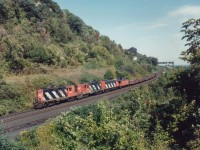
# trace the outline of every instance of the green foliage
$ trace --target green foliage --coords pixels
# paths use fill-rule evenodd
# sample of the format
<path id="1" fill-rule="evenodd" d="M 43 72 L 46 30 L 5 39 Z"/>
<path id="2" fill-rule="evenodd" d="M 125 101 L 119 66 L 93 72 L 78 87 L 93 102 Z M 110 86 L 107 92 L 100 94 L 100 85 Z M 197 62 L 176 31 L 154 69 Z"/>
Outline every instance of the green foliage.
<path id="1" fill-rule="evenodd" d="M 109 52 L 114 53 L 116 48 L 117 48 L 117 44 L 113 41 L 110 40 L 108 36 L 102 36 L 100 37 L 102 45 L 106 48 Z"/>
<path id="2" fill-rule="evenodd" d="M 194 132 L 194 137 L 196 138 L 189 140 L 191 141 L 189 141 L 187 146 L 194 150 L 198 150 L 199 149 L 200 139 L 200 128 L 198 128 L 200 127 L 196 128 Z"/>
<path id="3" fill-rule="evenodd" d="M 84 34 L 83 33 L 84 27 L 85 25 L 83 21 L 78 17 L 68 12 L 66 13 L 69 15 L 68 22 L 69 26 L 73 32 L 74 32 L 78 35 Z"/>
<path id="4" fill-rule="evenodd" d="M 187 41 L 186 45 L 190 46 L 186 51 L 182 52 L 183 57 L 182 58 L 190 63 L 189 67 L 185 69 L 179 69 L 171 79 L 171 81 L 168 86 L 173 88 L 176 93 L 179 97 L 179 99 L 175 99 L 165 106 L 160 106 L 162 113 L 160 113 L 160 118 L 163 122 L 168 119 L 168 121 L 164 123 L 166 128 L 173 137 L 176 143 L 178 143 L 180 147 L 189 148 L 194 146 L 195 149 L 195 144 L 196 140 L 197 136 L 195 131 L 197 131 L 200 124 L 199 116 L 200 96 L 200 89 L 199 85 L 200 81 L 199 70 L 199 61 L 200 55 L 199 42 L 200 36 L 199 32 L 200 28 L 199 19 L 195 20 L 196 19 L 191 19 L 183 23 L 183 29 L 184 35 L 182 39 L 186 39 Z M 194 144 L 190 141 L 195 141 Z M 164 118 L 167 116 L 169 118 Z M 167 110 L 164 109 L 167 108 Z M 168 111 L 171 110 L 171 112 Z"/>
<path id="5" fill-rule="evenodd" d="M 200 63 L 198 57 L 199 59 L 199 48 L 200 42 L 199 44 L 200 38 L 200 32 L 199 34 L 200 26 L 200 22 L 199 24 L 200 19 L 189 19 L 189 20 L 183 23 L 182 26 L 183 30 L 180 31 L 185 33 L 183 34 L 185 34 L 182 39 L 186 39 L 187 41 L 186 46 L 190 46 L 189 47 L 186 51 L 182 53 L 184 61 L 185 60 L 186 60 L 193 65 L 198 64 Z"/>
<path id="6" fill-rule="evenodd" d="M 27 53 L 27 54 L 23 57 L 31 59 L 33 62 L 40 63 L 48 64 L 49 65 L 54 63 L 53 61 L 54 55 L 49 51 L 48 53 L 47 50 L 42 47 L 38 46 L 34 46 L 36 47 L 32 47 Z"/>
<path id="7" fill-rule="evenodd" d="M 185 99 L 189 102 L 194 101 L 192 100 L 197 100 L 197 103 L 199 103 L 200 98 L 199 96 L 200 88 L 199 86 L 200 80 L 199 76 L 196 75 L 196 73 L 192 72 L 193 71 L 189 68 L 184 70 L 182 69 L 176 72 L 174 77 L 171 79 L 171 83 L 167 86 L 169 86 L 173 87 L 177 94 Z"/>
<path id="8" fill-rule="evenodd" d="M 121 59 L 117 59 L 117 61 L 115 63 L 115 67 L 118 69 L 123 68 L 121 67 L 125 64 L 124 63 Z"/>
<path id="9" fill-rule="evenodd" d="M 195 104 L 194 102 L 190 104 L 185 103 L 185 102 L 178 99 L 173 99 L 175 100 L 172 100 L 167 104 L 158 105 L 156 111 L 156 115 L 161 122 L 161 124 L 164 130 L 168 132 L 171 137 L 173 137 L 173 145 L 172 147 L 177 144 L 178 145 L 181 147 L 190 148 L 186 146 L 188 145 L 187 144 L 190 140 L 195 139 L 194 136 L 194 132 L 196 127 L 194 126 L 199 120 L 196 118 L 200 115 L 194 113 L 196 110 Z"/>
<path id="10" fill-rule="evenodd" d="M 196 83 L 192 82 L 193 77 L 191 72 L 190 71 L 190 76 L 185 76 L 186 71 L 178 70 L 177 72 L 175 71 L 170 74 L 165 74 L 166 77 L 159 82 L 159 86 L 160 84 L 163 88 L 163 84 L 165 88 L 161 91 L 158 88 L 156 91 L 161 93 L 156 96 L 161 100 L 163 95 L 166 99 L 174 98 L 167 103 L 167 101 L 163 99 L 164 100 L 161 101 L 166 103 L 159 104 L 156 106 L 153 119 L 151 120 L 155 120 L 157 117 L 160 122 L 160 124 L 164 130 L 168 133 L 172 140 L 171 141 L 171 147 L 173 148 L 177 147 L 190 149 L 193 145 L 194 146 L 196 145 L 191 144 L 193 140 L 197 141 L 196 137 L 195 132 L 198 128 L 198 124 L 200 124 L 199 115 L 200 114 L 198 108 L 198 101 L 192 100 L 192 96 L 197 95 L 199 94 L 195 93 L 198 88 L 192 90 L 192 88 L 195 84 Z M 176 95 L 177 96 L 171 97 L 172 92 L 173 94 L 172 89 Z M 168 84 L 169 79 L 173 80 Z M 189 93 L 185 92 L 187 91 L 191 91 Z M 180 80 L 180 78 L 184 79 L 185 80 Z M 187 89 L 182 89 L 184 87 Z M 172 85 L 173 89 L 171 87 Z"/>
<path id="11" fill-rule="evenodd" d="M 121 45 L 117 45 L 114 41 L 110 40 L 109 37 L 100 35 L 100 33 L 91 27 L 87 26 L 80 18 L 67 11 L 62 11 L 56 3 L 51 0 L 13 0 L 0 0 L 0 21 L 1 25 L 0 30 L 0 63 L 1 71 L 5 73 L 15 73 L 19 74 L 46 73 L 45 69 L 52 65 L 56 68 L 62 67 L 71 68 L 83 65 L 88 69 L 98 69 L 96 68 L 115 66 L 117 73 L 117 77 L 123 77 L 127 78 L 131 76 L 140 74 L 144 75 L 148 72 L 135 62 L 126 54 Z M 49 124 L 34 131 L 24 132 L 21 140 L 25 147 L 33 149 L 57 149 L 64 148 L 95 149 L 95 147 L 102 149 L 146 149 L 149 141 L 145 139 L 146 130 L 149 125 L 148 121 L 149 117 L 145 117 L 144 111 L 146 107 L 143 107 L 138 100 L 134 99 L 133 95 L 128 97 L 124 96 L 120 102 L 114 106 L 107 102 L 77 110 L 72 111 L 71 114 L 64 114 L 61 119 L 50 125 Z M 0 98 L 1 102 L 0 109 L 0 115 L 7 114 L 32 107 L 31 103 L 37 89 L 42 88 L 64 86 L 68 84 L 75 84 L 66 78 L 48 78 L 44 74 L 33 79 L 22 84 L 18 83 L 8 84 L 1 80 L 0 91 Z M 96 81 L 101 79 L 92 74 L 84 74 L 80 80 L 81 83 Z M 104 77 L 111 79 L 112 74 L 108 74 Z M 140 112 L 143 115 L 139 116 Z"/>
<path id="12" fill-rule="evenodd" d="M 21 136 L 20 140 L 22 144 L 23 142 L 24 147 L 31 149 L 32 149 L 36 148 L 39 144 L 40 142 L 38 137 L 37 136 L 36 129 L 34 129 L 27 131 L 22 131 L 20 134 L 20 138 Z"/>
<path id="13" fill-rule="evenodd" d="M 14 84 L 9 84 L 5 83 L 1 77 L 0 78 L 0 110 L 0 116 L 4 115 L 5 114 L 16 112 L 18 109 L 22 109 L 24 106 L 26 97 L 25 96 L 25 95 L 21 93 L 23 93 L 23 88 L 21 86 Z M 24 95 L 24 97 L 22 96 L 23 95 Z"/>
<path id="14" fill-rule="evenodd" d="M 61 10 L 57 4 L 58 3 L 56 3 L 51 0 L 43 0 L 39 1 L 41 3 L 38 3 L 37 6 L 38 7 L 36 7 L 35 1 L 27 0 L 22 0 L 16 3 L 17 4 L 25 11 L 26 15 L 26 16 L 29 20 L 33 19 L 33 18 L 38 20 L 42 20 L 46 18 L 54 15 L 58 15 L 58 16 L 62 15 L 62 11 Z M 38 1 L 37 0 L 36 1 L 37 3 Z"/>
<path id="15" fill-rule="evenodd" d="M 123 112 L 121 117 L 124 120 L 117 120 L 116 116 L 113 112 L 108 106 L 108 101 L 99 103 L 96 107 L 98 112 L 94 114 L 90 112 L 86 114 L 82 111 L 81 115 L 85 114 L 85 119 L 76 115 L 78 111 L 67 113 L 63 113 L 63 115 L 54 120 L 55 126 L 49 134 L 46 127 L 41 127 L 44 129 L 43 132 L 47 133 L 48 139 L 42 141 L 46 143 L 45 145 L 52 148 L 57 149 L 84 149 L 82 148 L 89 149 L 109 149 L 113 148 L 118 149 L 132 149 L 130 148 L 144 149 L 145 145 L 145 141 L 141 140 L 145 138 L 141 131 L 134 131 L 132 127 L 130 127 L 129 117 L 127 114 L 127 111 Z M 22 134 L 22 143 L 26 143 L 29 141 L 28 139 L 24 140 L 25 139 Z M 39 138 L 43 137 L 43 135 L 39 134 L 41 132 L 37 132 Z M 42 147 L 42 143 L 38 142 L 40 145 L 34 148 Z M 49 142 L 54 139 L 53 143 Z M 84 109 L 81 110 L 84 111 Z"/>
<path id="16" fill-rule="evenodd" d="M 85 60 L 85 56 L 86 57 L 84 53 L 80 51 L 82 50 L 79 48 L 79 45 L 73 44 L 74 45 L 70 45 L 66 46 L 64 51 L 66 55 L 66 57 L 68 60 L 69 65 L 75 66 L 77 65 L 84 64 Z"/>
<path id="17" fill-rule="evenodd" d="M 200 26 L 199 19 L 191 19 L 183 23 L 183 28 L 182 32 L 186 33 L 185 34 L 182 39 L 186 39 L 187 41 L 186 47 L 188 44 L 189 48 L 186 51 L 182 52 L 183 57 L 181 58 L 184 60 L 188 61 L 191 65 L 189 68 L 178 73 L 176 75 L 172 82 L 172 86 L 176 89 L 181 96 L 187 99 L 187 101 L 191 102 L 192 100 L 196 100 L 198 105 L 200 106 L 200 86 L 199 88 L 200 81 L 199 66 L 200 62 L 199 61 L 200 55 L 200 51 L 199 46 L 200 36 L 199 32 L 200 30 Z"/>
<path id="18" fill-rule="evenodd" d="M 0 84 L 0 97 L 1 101 L 3 99 L 11 98 L 9 99 L 15 99 L 20 96 L 19 90 L 16 86 L 12 86 L 7 84 L 3 81 L 1 79 Z"/>
<path id="19" fill-rule="evenodd" d="M 92 74 L 83 74 L 81 77 L 79 82 L 82 83 L 86 83 L 98 81 L 100 80 L 100 78 Z"/>
<path id="20" fill-rule="evenodd" d="M 126 72 L 116 71 L 116 77 L 120 79 L 121 78 L 122 80 L 122 78 L 126 79 L 130 78 L 128 77 L 128 73 Z"/>
<path id="21" fill-rule="evenodd" d="M 1 0 L 0 3 L 0 23 L 4 23 L 8 18 L 8 14 L 6 13 L 8 13 L 8 9 L 6 7 L 5 2 L 6 4 L 5 0 Z"/>
<path id="22" fill-rule="evenodd" d="M 152 90 L 153 86 L 148 86 L 132 91 L 129 95 L 124 95 L 115 100 L 111 102 L 105 100 L 96 104 L 91 105 L 78 108 L 74 108 L 70 111 L 63 114 L 49 123 L 40 127 L 34 134 L 38 134 L 31 140 L 35 141 L 37 138 L 42 139 L 43 143 L 39 142 L 37 146 L 28 146 L 37 149 L 46 147 L 54 149 L 142 149 L 169 149 L 169 145 L 174 141 L 168 137 L 170 137 L 169 133 L 163 127 L 163 120 L 159 116 L 157 112 L 158 108 L 156 104 L 160 102 L 156 95 L 163 94 L 163 90 L 162 92 L 156 93 L 155 89 Z M 22 134 L 22 138 L 21 142 L 25 144 L 29 143 L 30 139 L 28 136 L 27 140 Z M 166 83 L 162 83 L 163 78 L 162 80 L 156 83 L 157 88 L 161 88 Z M 173 106 L 175 111 L 177 106 Z M 158 116 L 158 119 L 153 118 Z M 161 87 L 157 86 L 161 84 Z"/>
<path id="23" fill-rule="evenodd" d="M 158 59 L 154 57 L 147 57 L 146 55 L 142 55 L 138 53 L 137 54 L 137 62 L 141 64 L 144 64 L 142 63 L 146 64 L 150 64 L 154 66 L 158 65 Z"/>
<path id="24" fill-rule="evenodd" d="M 54 78 L 50 79 L 48 77 L 42 76 L 38 76 L 37 78 L 32 81 L 33 85 L 35 89 L 46 88 L 51 88 L 55 87 L 64 86 L 68 85 L 75 84 L 74 82 L 66 78 L 60 77 L 62 78 L 52 79 Z"/>
<path id="25" fill-rule="evenodd" d="M 104 67 L 102 66 L 104 65 L 100 64 L 94 60 L 89 60 L 91 61 L 84 64 L 84 68 L 89 69 L 96 69 Z"/>
<path id="26" fill-rule="evenodd" d="M 19 6 L 20 4 L 20 8 L 21 6 L 26 13 L 26 17 L 29 19 L 32 19 L 30 18 L 34 17 L 39 19 L 39 12 L 37 8 L 36 6 L 35 8 L 35 4 L 34 1 L 30 0 L 21 0 Z"/>
<path id="27" fill-rule="evenodd" d="M 136 63 L 132 64 L 133 60 L 126 54 L 121 45 L 117 45 L 114 41 L 110 40 L 108 36 L 101 36 L 99 32 L 91 27 L 86 25 L 81 19 L 68 11 L 69 10 L 62 11 L 57 4 L 51 0 L 22 0 L 18 1 L 6 0 L 0 0 L 0 6 L 1 10 L 0 21 L 2 23 L 0 29 L 0 37 L 3 37 L 0 41 L 0 50 L 3 56 L 2 58 L 6 65 L 5 64 L 4 70 L 14 73 L 21 74 L 28 74 L 40 72 L 40 67 L 43 65 L 51 65 L 58 66 L 62 68 L 75 67 L 83 65 L 89 69 L 116 65 L 117 69 L 127 73 L 129 75 L 137 75 L 134 67 Z M 120 65 L 120 61 L 123 60 Z M 36 69 L 36 63 L 38 69 Z"/>
<path id="28" fill-rule="evenodd" d="M 24 148 L 20 143 L 16 143 L 16 142 L 10 140 L 8 137 L 4 136 L 2 129 L 1 127 L 0 132 L 0 149 L 3 150 L 25 150 L 25 146 Z"/>
<path id="29" fill-rule="evenodd" d="M 42 88 L 48 88 L 70 85 L 75 83 L 68 79 L 63 77 L 51 78 L 43 76 L 38 76 L 38 77 L 32 80 L 26 79 L 24 84 L 18 83 L 17 82 L 15 83 L 9 84 L 5 83 L 1 78 L 0 81 L 0 99 L 1 103 L 0 108 L 0 116 L 3 115 L 12 113 L 25 110 L 32 108 L 32 104 L 34 97 L 35 99 L 36 90 Z"/>
<path id="30" fill-rule="evenodd" d="M 6 84 L 1 78 L 0 80 L 0 99 L 1 103 L 0 108 L 0 116 L 6 114 L 16 112 L 16 110 L 21 109 L 24 107 L 24 104 L 26 97 L 23 97 L 22 92 L 23 94 L 23 89 L 19 85 L 11 84 Z"/>
<path id="31" fill-rule="evenodd" d="M 102 65 L 104 66 L 108 65 L 112 65 L 114 62 L 114 57 L 105 47 L 99 46 L 93 46 L 91 50 L 88 52 L 87 59 L 89 61 L 93 61 L 97 62 Z"/>
<path id="32" fill-rule="evenodd" d="M 154 141 L 153 144 L 154 144 L 153 149 L 157 149 L 157 150 L 161 149 L 163 150 L 167 150 L 169 149 L 169 145 L 171 140 L 169 137 L 169 134 L 164 130 L 163 129 L 159 122 L 157 120 L 156 124 L 155 129 L 153 136 L 154 139 L 152 140 Z"/>
<path id="33" fill-rule="evenodd" d="M 111 70 L 107 70 L 104 75 L 104 79 L 107 80 L 109 80 L 114 79 L 114 75 L 112 71 Z"/>
<path id="34" fill-rule="evenodd" d="M 124 65 L 124 70 L 130 74 L 133 75 L 135 75 L 135 71 L 133 65 L 126 65 L 125 67 Z"/>
<path id="35" fill-rule="evenodd" d="M 68 24 L 66 24 L 67 17 L 64 13 L 63 16 L 60 20 L 60 18 L 53 17 L 55 18 L 50 18 L 49 21 L 49 31 L 51 35 L 55 40 L 56 42 L 60 43 L 60 42 L 64 43 L 68 43 L 73 40 L 71 39 L 76 37 L 73 37 L 73 33 L 70 28 Z"/>

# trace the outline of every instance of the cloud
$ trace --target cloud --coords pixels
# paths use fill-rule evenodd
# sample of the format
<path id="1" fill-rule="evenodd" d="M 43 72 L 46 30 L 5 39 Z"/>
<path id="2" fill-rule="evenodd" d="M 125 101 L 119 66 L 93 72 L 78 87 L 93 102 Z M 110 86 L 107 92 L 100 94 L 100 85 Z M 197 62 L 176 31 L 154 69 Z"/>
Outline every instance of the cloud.
<path id="1" fill-rule="evenodd" d="M 118 27 L 115 29 L 120 30 L 135 29 L 152 30 L 160 28 L 167 26 L 167 24 L 161 23 L 132 23 L 134 24 L 129 24 L 121 26 L 122 27 Z"/>
<path id="2" fill-rule="evenodd" d="M 119 27 L 115 28 L 117 29 L 115 30 L 122 31 L 130 29 L 134 29 L 149 30 L 156 30 L 164 27 L 171 26 L 175 24 L 180 24 L 185 21 L 191 18 L 199 18 L 200 10 L 200 5 L 194 6 L 184 5 L 186 6 L 181 6 L 176 9 L 172 11 L 167 13 L 166 15 L 159 19 L 154 22 L 140 23 L 135 23 L 123 25 Z"/>
<path id="3" fill-rule="evenodd" d="M 169 16 L 172 17 L 190 17 L 195 18 L 199 17 L 200 11 L 200 6 L 183 6 L 181 7 L 180 7 L 173 11 L 169 13 Z"/>

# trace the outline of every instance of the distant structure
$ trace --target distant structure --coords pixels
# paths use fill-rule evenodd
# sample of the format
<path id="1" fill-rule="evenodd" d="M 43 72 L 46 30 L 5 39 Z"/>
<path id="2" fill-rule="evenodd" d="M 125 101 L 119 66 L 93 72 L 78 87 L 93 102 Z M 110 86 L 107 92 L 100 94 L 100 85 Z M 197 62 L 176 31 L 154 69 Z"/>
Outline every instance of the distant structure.
<path id="1" fill-rule="evenodd" d="M 168 61 L 170 62 L 158 62 L 159 65 L 163 65 L 167 67 L 169 67 L 169 68 L 174 66 L 174 62 L 172 61 Z"/>
<path id="2" fill-rule="evenodd" d="M 129 48 L 128 50 L 126 50 L 134 55 L 138 54 L 137 53 L 137 49 L 133 47 Z"/>
<path id="3" fill-rule="evenodd" d="M 137 49 L 133 47 L 132 47 L 128 49 L 127 50 L 129 54 L 130 55 L 131 55 L 133 60 L 136 61 L 137 61 Z"/>

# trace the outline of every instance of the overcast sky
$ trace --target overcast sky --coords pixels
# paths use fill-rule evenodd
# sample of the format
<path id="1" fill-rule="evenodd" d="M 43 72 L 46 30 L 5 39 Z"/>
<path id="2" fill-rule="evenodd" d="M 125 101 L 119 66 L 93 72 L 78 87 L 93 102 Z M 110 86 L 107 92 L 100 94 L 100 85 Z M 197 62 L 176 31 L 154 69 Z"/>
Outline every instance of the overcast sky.
<path id="1" fill-rule="evenodd" d="M 179 59 L 181 51 L 186 50 L 187 47 L 183 45 L 187 42 L 180 39 L 184 34 L 180 32 L 181 28 L 183 22 L 191 18 L 200 18 L 200 0 L 132 0 L 97 0 L 99 1 L 91 0 L 53 0 L 58 3 L 62 9 L 67 9 L 74 14 L 78 16 L 88 25 L 99 31 L 103 35 L 109 36 L 111 40 L 114 40 L 117 44 L 121 44 L 123 48 L 127 49 L 131 47 L 137 48 L 139 53 L 145 54 L 148 56 L 152 56 L 157 57 L 161 61 L 174 61 L 176 65 L 184 64 L 186 63 Z"/>

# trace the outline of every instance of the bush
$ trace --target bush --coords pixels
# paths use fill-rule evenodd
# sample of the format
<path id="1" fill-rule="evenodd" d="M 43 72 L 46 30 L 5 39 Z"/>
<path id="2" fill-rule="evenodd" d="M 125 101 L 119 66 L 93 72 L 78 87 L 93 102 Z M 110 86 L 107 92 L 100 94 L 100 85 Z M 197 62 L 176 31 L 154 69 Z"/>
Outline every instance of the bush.
<path id="1" fill-rule="evenodd" d="M 89 69 L 97 69 L 102 67 L 104 65 L 97 63 L 99 62 L 97 62 L 93 60 L 89 60 L 88 62 L 84 64 L 84 68 Z"/>
<path id="2" fill-rule="evenodd" d="M 4 137 L 2 129 L 0 126 L 0 149 L 3 150 L 25 150 L 25 147 L 24 147 L 19 143 L 12 141 L 5 136 Z"/>
<path id="3" fill-rule="evenodd" d="M 126 72 L 116 71 L 116 74 L 117 78 L 123 78 L 128 79 L 129 78 L 129 74 Z"/>
<path id="4" fill-rule="evenodd" d="M 124 69 L 126 71 L 132 75 L 135 75 L 135 71 L 133 65 L 126 65 Z"/>
<path id="5" fill-rule="evenodd" d="M 27 98 L 25 93 L 26 93 L 23 89 L 23 87 L 17 84 L 7 84 L 3 81 L 1 79 L 0 84 L 0 102 L 1 100 L 0 107 L 0 116 L 6 114 L 12 113 L 18 111 L 16 110 L 25 109 L 25 103 L 28 98 Z"/>
<path id="6" fill-rule="evenodd" d="M 40 76 L 36 79 L 35 79 L 32 81 L 35 89 L 44 88 L 49 88 L 63 86 L 74 84 L 72 85 L 76 84 L 72 81 L 66 78 L 56 78 L 58 79 L 51 78 L 51 79 L 46 77 Z"/>
<path id="7" fill-rule="evenodd" d="M 26 131 L 22 131 L 20 134 L 20 138 L 21 144 L 22 142 L 24 146 L 27 147 L 34 149 L 36 146 L 37 148 L 40 142 L 38 136 L 37 138 L 36 128 Z"/>
<path id="8" fill-rule="evenodd" d="M 104 75 L 104 79 L 106 80 L 110 80 L 114 78 L 114 75 L 112 71 L 111 70 L 107 70 L 105 74 Z"/>
<path id="9" fill-rule="evenodd" d="M 18 87 L 15 85 L 9 85 L 4 82 L 5 81 L 0 81 L 0 100 L 7 99 L 15 99 L 19 98 L 21 94 L 20 91 L 19 87 Z"/>
<path id="10" fill-rule="evenodd" d="M 55 55 L 52 52 L 40 45 L 31 45 L 29 51 L 27 48 L 25 55 L 24 53 L 24 58 L 26 59 L 28 58 L 32 60 L 33 62 L 40 63 L 48 64 L 49 65 L 54 64 L 53 58 L 54 59 L 55 59 Z"/>
<path id="11" fill-rule="evenodd" d="M 100 78 L 94 75 L 90 74 L 83 74 L 80 79 L 80 83 L 87 83 L 95 81 L 99 81 L 100 79 Z"/>

